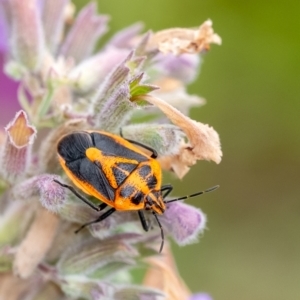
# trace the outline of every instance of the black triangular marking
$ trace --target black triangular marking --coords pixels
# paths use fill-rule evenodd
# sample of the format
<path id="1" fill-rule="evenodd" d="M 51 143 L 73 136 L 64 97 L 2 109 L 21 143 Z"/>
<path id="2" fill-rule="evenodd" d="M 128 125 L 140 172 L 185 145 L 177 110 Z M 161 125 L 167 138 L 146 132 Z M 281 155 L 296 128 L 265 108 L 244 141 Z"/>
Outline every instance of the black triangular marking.
<path id="1" fill-rule="evenodd" d="M 117 185 L 118 186 L 120 186 L 128 176 L 129 175 L 118 168 L 114 167 L 112 169 Z"/>
<path id="2" fill-rule="evenodd" d="M 137 164 L 129 163 L 116 163 L 116 165 L 118 168 L 123 170 L 124 171 L 128 172 L 129 174 L 133 172 L 137 167 Z"/>

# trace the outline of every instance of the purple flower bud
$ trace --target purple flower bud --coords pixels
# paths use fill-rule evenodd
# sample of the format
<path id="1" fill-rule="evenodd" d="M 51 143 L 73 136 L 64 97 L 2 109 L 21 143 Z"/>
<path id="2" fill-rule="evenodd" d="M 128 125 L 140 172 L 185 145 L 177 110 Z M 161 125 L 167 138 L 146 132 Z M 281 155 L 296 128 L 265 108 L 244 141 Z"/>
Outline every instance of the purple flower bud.
<path id="1" fill-rule="evenodd" d="M 206 217 L 201 210 L 194 207 L 190 205 L 179 202 L 175 202 L 167 205 L 167 208 L 164 214 L 160 219 L 163 227 L 167 229 L 174 239 L 179 245 L 184 245 L 195 242 L 199 234 L 202 233 L 205 228 L 206 222 Z"/>
<path id="2" fill-rule="evenodd" d="M 155 58 L 156 63 L 154 68 L 156 68 L 160 76 L 165 76 L 177 79 L 185 83 L 190 83 L 195 80 L 196 76 L 198 75 L 199 69 L 200 59 L 199 55 L 195 54 L 181 54 L 180 56 L 176 56 L 172 54 L 160 54 Z"/>
<path id="3" fill-rule="evenodd" d="M 19 111 L 16 115 L 14 119 L 5 127 L 6 135 L 6 139 L 3 146 L 3 150 L 0 161 L 1 161 L 2 171 L 3 175 L 10 181 L 24 174 L 28 167 L 30 163 L 31 157 L 31 147 L 35 138 L 36 134 L 36 129 L 30 125 L 26 113 L 23 111 Z"/>
<path id="4" fill-rule="evenodd" d="M 93 111 L 95 115 L 101 113 L 101 110 L 105 104 L 105 100 L 111 97 L 119 87 L 120 85 L 125 83 L 128 79 L 129 74 L 130 70 L 126 65 L 127 62 L 131 60 L 133 56 L 133 52 L 130 52 L 128 56 L 108 74 L 98 90 L 95 96 L 93 97 L 92 102 L 91 111 Z"/>
<path id="5" fill-rule="evenodd" d="M 42 19 L 45 37 L 45 41 L 49 49 L 52 53 L 56 50 L 57 46 L 60 41 L 63 32 L 64 20 L 64 13 L 66 6 L 69 2 L 69 0 L 43 0 L 43 4 Z"/>
<path id="6" fill-rule="evenodd" d="M 120 64 L 125 59 L 128 54 L 128 50 L 123 50 L 111 47 L 105 51 L 91 57 L 87 59 L 82 62 L 72 70 L 69 76 L 70 79 L 75 82 L 75 88 L 84 93 L 88 92 L 94 89 L 100 85 L 100 84 L 116 65 Z"/>
<path id="7" fill-rule="evenodd" d="M 3 70 L 4 68 L 4 63 L 6 59 L 9 46 L 8 39 L 10 34 L 9 29 L 9 4 L 7 0 L 3 1 L 0 1 L 0 80 L 1 84 L 0 97 L 0 105 L 1 109 L 0 114 L 0 126 L 8 123 L 14 115 L 16 111 L 20 109 L 20 106 L 17 100 L 17 95 L 18 83 L 12 80 L 7 76 Z M 9 106 L 7 104 L 9 100 Z"/>
<path id="8" fill-rule="evenodd" d="M 97 12 L 97 7 L 94 1 L 83 8 L 77 17 L 62 46 L 59 53 L 65 57 L 71 57 L 77 62 L 78 62 L 89 56 L 92 52 L 99 37 L 103 35 L 107 31 L 107 27 L 108 17 L 103 15 L 98 17 Z"/>
<path id="9" fill-rule="evenodd" d="M 17 92 L 19 84 L 16 82 L 12 80 L 3 72 L 4 58 L 4 54 L 0 53 L 0 80 L 1 84 L 0 95 L 0 108 L 1 106 L 0 115 L 0 126 L 4 126 L 6 124 L 11 120 L 17 110 L 21 109 L 17 99 Z M 2 39 L 1 32 L 0 34 L 0 40 Z M 9 105 L 6 104 L 9 102 Z"/>
<path id="10" fill-rule="evenodd" d="M 63 206 L 66 200 L 66 190 L 58 184 L 53 181 L 54 179 L 58 180 L 62 179 L 56 175 L 45 174 L 36 176 L 24 181 L 15 187 L 14 187 L 13 191 L 14 197 L 18 199 L 29 200 L 34 196 L 38 196 L 41 203 L 45 208 L 53 212 L 58 212 Z"/>
<path id="11" fill-rule="evenodd" d="M 102 108 L 100 116 L 98 116 L 97 120 L 96 127 L 104 129 L 110 132 L 117 132 L 119 128 L 121 128 L 128 119 L 129 115 L 129 112 L 133 110 L 134 104 L 129 101 L 130 97 L 130 91 L 128 85 L 124 84 L 125 85 L 120 86 L 118 90 L 109 98 L 105 106 Z"/>
<path id="12" fill-rule="evenodd" d="M 92 100 L 92 102 L 90 110 L 94 117 L 95 127 L 103 129 L 109 131 L 115 131 L 123 125 L 128 113 L 134 106 L 130 101 L 129 78 L 130 69 L 125 65 L 133 58 L 133 52 L 131 52 L 124 61 L 115 68 L 106 78 L 100 87 L 98 91 Z"/>
<path id="13" fill-rule="evenodd" d="M 58 176 L 44 174 L 46 175 L 41 175 L 37 177 L 36 184 L 36 186 L 40 194 L 40 201 L 43 206 L 49 210 L 55 212 L 59 211 L 59 210 L 63 205 L 66 199 L 66 190 L 53 181 L 54 179 L 58 180 L 61 178 Z"/>
<path id="14" fill-rule="evenodd" d="M 205 293 L 198 293 L 193 295 L 187 300 L 213 300 L 213 299 L 209 294 Z"/>
<path id="15" fill-rule="evenodd" d="M 15 59 L 20 63 L 25 66 L 30 70 L 35 70 L 39 67 L 43 57 L 44 51 L 44 41 L 43 30 L 40 16 L 37 5 L 35 0 L 20 1 L 18 0 L 9 0 L 11 16 L 12 16 L 11 41 L 12 53 Z"/>
<path id="16" fill-rule="evenodd" d="M 143 28 L 143 24 L 139 22 L 127 27 L 122 30 L 118 32 L 111 38 L 107 44 L 107 46 L 111 47 L 111 46 L 119 48 L 128 48 L 128 47 L 132 48 L 132 45 L 130 44 L 135 37 L 140 33 Z"/>

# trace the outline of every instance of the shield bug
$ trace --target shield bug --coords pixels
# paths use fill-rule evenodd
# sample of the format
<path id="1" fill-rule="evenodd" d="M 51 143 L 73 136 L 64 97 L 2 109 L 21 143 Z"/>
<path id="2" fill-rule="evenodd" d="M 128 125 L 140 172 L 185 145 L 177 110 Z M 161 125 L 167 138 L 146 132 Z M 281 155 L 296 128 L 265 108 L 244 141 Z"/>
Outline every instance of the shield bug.
<path id="1" fill-rule="evenodd" d="M 81 226 L 76 232 L 89 225 L 95 223 L 102 221 L 116 211 L 137 211 L 142 225 L 145 231 L 149 231 L 149 226 L 144 215 L 143 210 L 148 210 L 152 211 L 161 231 L 162 242 L 160 248 L 160 252 L 162 251 L 164 242 L 164 232 L 157 216 L 163 214 L 166 208 L 166 203 L 183 200 L 190 197 L 194 197 L 213 190 L 219 186 L 187 196 L 166 201 L 164 200 L 173 188 L 171 185 L 162 185 L 162 173 L 160 165 L 157 159 L 157 152 L 153 149 L 136 141 L 128 140 L 116 135 L 102 131 L 77 131 L 64 136 L 58 141 L 57 149 L 59 161 L 63 169 L 74 185 L 86 194 L 94 197 L 102 202 L 99 206 L 97 206 L 77 192 L 75 188 L 55 180 L 55 182 L 68 189 L 72 192 L 80 199 L 95 210 L 100 211 L 109 206 L 111 207 L 96 219 Z M 152 153 L 150 155 L 146 155 L 138 146 L 144 148 Z"/>

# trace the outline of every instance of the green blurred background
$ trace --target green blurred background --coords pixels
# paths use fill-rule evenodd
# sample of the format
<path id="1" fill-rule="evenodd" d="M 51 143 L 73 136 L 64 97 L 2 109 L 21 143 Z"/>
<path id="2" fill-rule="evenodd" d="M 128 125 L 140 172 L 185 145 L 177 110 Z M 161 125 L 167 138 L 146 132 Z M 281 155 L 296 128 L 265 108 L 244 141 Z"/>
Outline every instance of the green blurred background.
<path id="1" fill-rule="evenodd" d="M 224 156 L 220 165 L 200 161 L 182 181 L 172 179 L 176 195 L 182 195 L 218 184 L 222 187 L 215 192 L 189 202 L 199 206 L 208 216 L 208 229 L 198 244 L 183 247 L 173 246 L 180 272 L 193 292 L 202 291 L 209 292 L 215 300 L 245 300 L 262 299 L 267 300 L 300 299 L 300 186 L 299 182 L 300 150 L 299 125 L 300 99 L 299 67 L 300 59 L 300 0 L 277 1 L 257 0 L 250 1 L 222 0 L 188 0 L 182 1 L 160 0 L 144 1 L 138 0 L 116 1 L 99 0 L 99 11 L 112 16 L 110 34 L 123 27 L 140 20 L 145 23 L 145 28 L 156 30 L 172 27 L 195 27 L 210 17 L 213 21 L 215 30 L 223 39 L 222 47 L 213 46 L 204 59 L 200 75 L 196 82 L 189 87 L 189 91 L 205 97 L 208 102 L 206 106 L 192 111 L 193 118 L 213 126 L 220 134 Z M 76 1 L 81 5 L 88 1 Z M 169 182 L 171 177 L 164 180 Z"/>

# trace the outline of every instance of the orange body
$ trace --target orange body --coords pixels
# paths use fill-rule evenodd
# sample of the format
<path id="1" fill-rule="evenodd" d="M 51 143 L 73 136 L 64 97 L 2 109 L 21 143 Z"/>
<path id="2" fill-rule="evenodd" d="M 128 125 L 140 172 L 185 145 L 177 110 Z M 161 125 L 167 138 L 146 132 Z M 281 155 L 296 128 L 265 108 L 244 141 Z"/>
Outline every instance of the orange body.
<path id="1" fill-rule="evenodd" d="M 137 210 L 150 209 L 159 214 L 164 212 L 165 206 L 161 192 L 161 185 L 162 177 L 160 164 L 156 159 L 152 158 L 130 142 L 119 136 L 110 133 L 99 131 L 82 131 L 72 133 L 63 137 L 58 143 L 59 162 L 67 175 L 76 186 L 86 194 L 94 197 L 117 210 Z"/>

